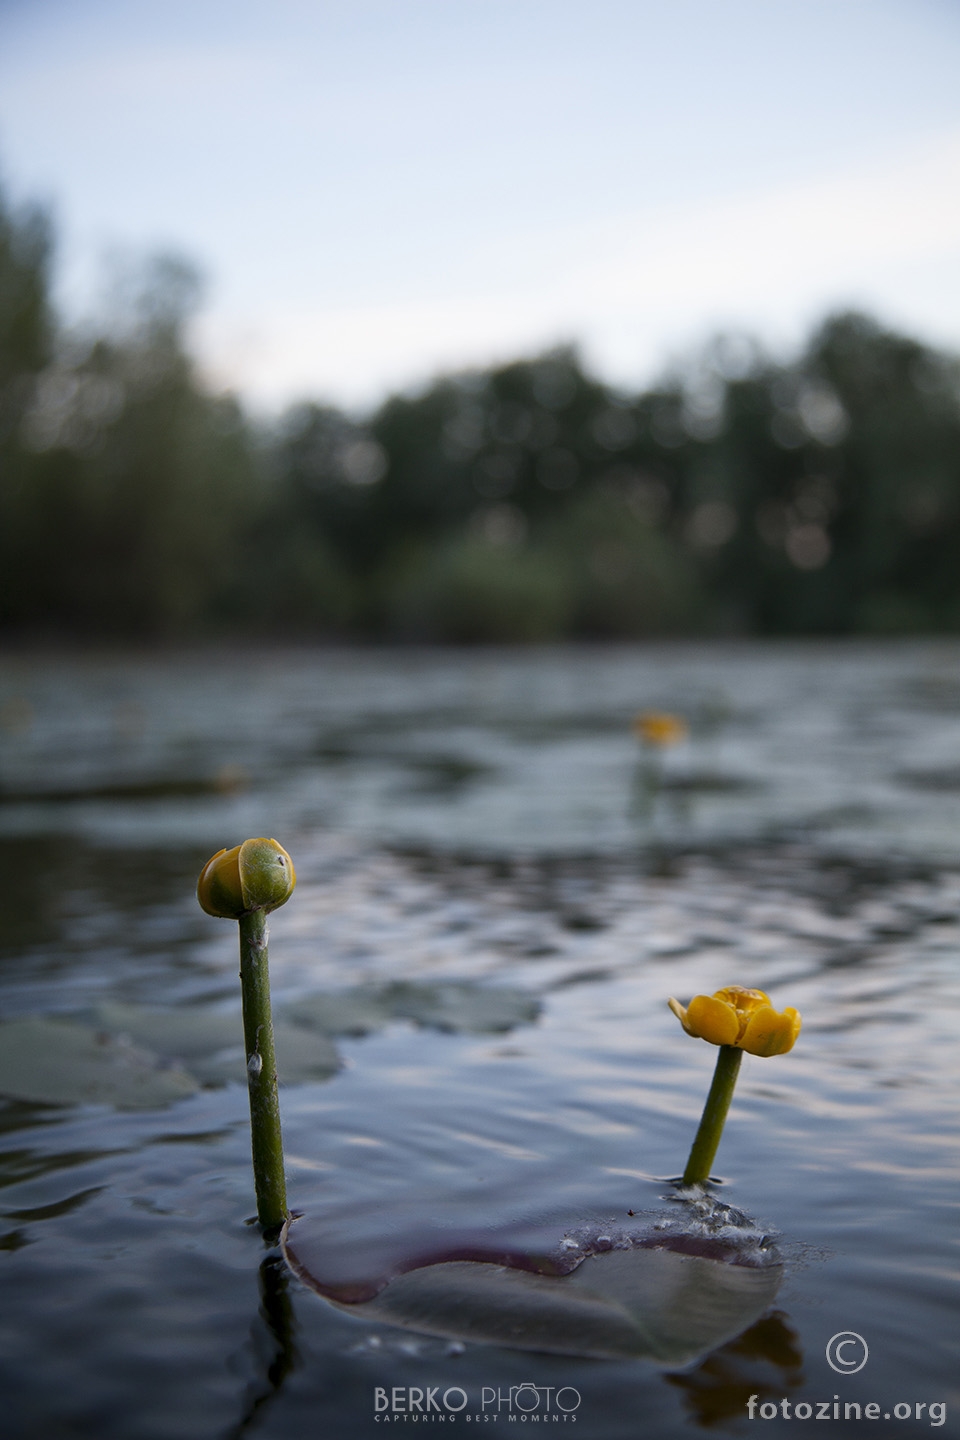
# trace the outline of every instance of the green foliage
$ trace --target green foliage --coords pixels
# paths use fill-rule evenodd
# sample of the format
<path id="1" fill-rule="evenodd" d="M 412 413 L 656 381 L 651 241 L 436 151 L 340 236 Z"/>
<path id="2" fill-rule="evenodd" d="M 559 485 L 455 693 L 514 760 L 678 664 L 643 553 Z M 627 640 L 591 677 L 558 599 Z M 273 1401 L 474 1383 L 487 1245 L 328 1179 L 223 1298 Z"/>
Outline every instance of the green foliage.
<path id="1" fill-rule="evenodd" d="M 241 553 L 242 531 L 252 509 L 257 481 L 249 427 L 234 400 L 208 396 L 198 387 L 183 345 L 185 268 L 167 264 L 151 273 L 126 326 L 115 335 L 85 343 L 63 336 L 46 368 L 37 376 L 18 433 L 21 482 L 11 500 L 11 548 L 3 597 L 3 618 L 7 624 L 108 635 L 157 636 L 184 634 L 227 612 Z"/>
<path id="2" fill-rule="evenodd" d="M 50 230 L 41 213 L 11 210 L 0 195 L 0 625 L 9 632 L 161 637 L 215 632 L 476 641 L 624 638 L 677 633 L 882 633 L 960 629 L 960 364 L 856 313 L 829 317 L 793 364 L 777 363 L 739 337 L 722 337 L 647 392 L 627 397 L 591 378 L 572 349 L 437 381 L 421 393 L 393 397 L 362 419 L 316 403 L 298 406 L 259 433 L 232 398 L 210 394 L 192 368 L 184 333 L 200 288 L 189 265 L 161 256 L 129 281 L 108 324 L 84 339 L 56 327 L 50 304 Z"/>
<path id="3" fill-rule="evenodd" d="M 611 482 L 574 501 L 550 526 L 551 547 L 558 565 L 568 577 L 574 600 L 569 621 L 575 633 L 593 638 L 635 638 L 686 632 L 696 628 L 701 618 L 701 600 L 694 568 L 682 547 L 650 523 L 629 484 L 620 487 Z"/>
<path id="4" fill-rule="evenodd" d="M 25 539 L 29 545 L 30 515 L 30 465 L 21 440 L 21 429 L 32 403 L 40 374 L 48 361 L 53 341 L 49 301 L 50 231 L 46 217 L 38 211 L 13 212 L 0 192 L 0 573 L 5 574 L 4 592 L 15 587 L 19 578 L 18 555 Z M 0 618 L 4 607 L 0 597 Z"/>
<path id="5" fill-rule="evenodd" d="M 516 554 L 480 536 L 466 535 L 412 557 L 390 590 L 390 608 L 399 636 L 433 641 L 462 642 L 550 641 L 561 638 L 569 629 L 571 602 L 567 575 L 543 549 L 525 549 Z"/>
<path id="6" fill-rule="evenodd" d="M 8 209 L 0 192 L 0 388 L 5 404 L 5 431 L 9 434 L 13 410 L 7 411 L 7 405 L 17 397 L 22 405 L 29 399 L 29 389 L 25 382 L 42 368 L 49 356 L 52 328 L 49 301 L 49 271 L 51 255 L 51 238 L 49 222 L 44 212 L 32 210 L 16 213 Z M 10 388 L 19 386 L 18 397 Z"/>

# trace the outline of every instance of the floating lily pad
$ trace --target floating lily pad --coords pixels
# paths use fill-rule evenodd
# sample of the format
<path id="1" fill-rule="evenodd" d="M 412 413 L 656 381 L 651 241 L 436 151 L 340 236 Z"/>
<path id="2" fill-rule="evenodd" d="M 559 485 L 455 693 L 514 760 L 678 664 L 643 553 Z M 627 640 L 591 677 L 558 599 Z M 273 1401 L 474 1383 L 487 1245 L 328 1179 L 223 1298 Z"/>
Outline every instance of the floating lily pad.
<path id="1" fill-rule="evenodd" d="M 389 987 L 386 995 L 394 1016 L 410 1019 L 423 1026 L 456 1033 L 502 1033 L 536 1020 L 540 1007 L 536 998 L 525 992 L 498 987 L 480 987 L 454 983 L 444 983 L 428 986 L 400 982 Z"/>
<path id="2" fill-rule="evenodd" d="M 207 1084 L 246 1083 L 245 1058 L 240 1014 L 207 1007 L 186 1007 L 166 1009 L 110 1003 L 97 1010 L 97 1020 L 107 1030 L 183 1062 L 197 1080 Z M 292 1084 L 327 1079 L 340 1069 L 341 1061 L 335 1046 L 325 1034 L 310 1032 L 301 1027 L 279 1022 L 274 1027 L 280 1082 Z"/>
<path id="3" fill-rule="evenodd" d="M 41 1104 L 99 1103 L 129 1109 L 160 1107 L 197 1091 L 197 1081 L 180 1066 L 163 1064 L 154 1053 L 99 1030 L 66 1021 L 34 1017 L 0 1023 L 0 1094 Z"/>
<path id="4" fill-rule="evenodd" d="M 295 1024 L 320 1031 L 325 1034 L 364 1034 L 380 1029 L 392 1019 L 407 1019 L 424 1027 L 455 1033 L 504 1033 L 521 1025 L 533 1023 L 539 1014 L 540 1002 L 527 992 L 503 987 L 485 987 L 455 982 L 438 982 L 434 984 L 397 982 L 381 987 L 362 987 L 342 992 L 309 996 L 283 1008 L 283 1016 Z"/>
<path id="5" fill-rule="evenodd" d="M 115 1035 L 122 1035 L 159 1053 L 191 1062 L 242 1043 L 241 1019 L 238 1013 L 224 1011 L 205 1006 L 171 1008 L 145 1007 L 111 1002 L 97 1006 L 96 1019 L 98 1024 Z"/>
<path id="6" fill-rule="evenodd" d="M 328 1037 L 289 1024 L 275 1023 L 274 1030 L 278 1075 L 281 1086 L 329 1079 L 340 1070 L 342 1062 L 336 1047 Z M 189 1061 L 190 1067 L 199 1078 L 210 1084 L 221 1084 L 236 1081 L 246 1084 L 245 1053 L 241 1043 L 206 1058 Z"/>
<path id="7" fill-rule="evenodd" d="M 525 1245 L 518 1235 L 467 1237 L 437 1232 L 438 1261 L 395 1272 L 368 1298 L 348 1304 L 343 1283 L 330 1289 L 329 1271 L 344 1272 L 344 1259 L 332 1257 L 321 1222 L 300 1219 L 289 1223 L 283 1242 L 286 1259 L 300 1278 L 334 1304 L 358 1316 L 441 1337 L 586 1358 L 645 1358 L 673 1367 L 686 1364 L 748 1328 L 771 1304 L 783 1278 L 780 1262 L 746 1263 L 734 1248 L 726 1259 L 695 1252 L 701 1237 L 641 1235 L 605 1250 L 596 1246 L 582 1257 L 563 1252 L 561 1234 L 555 1230 L 553 1255 L 530 1234 Z M 485 1246 L 493 1260 L 477 1258 Z M 360 1269 L 368 1269 L 365 1257 L 357 1257 Z"/>
<path id="8" fill-rule="evenodd" d="M 362 1036 L 382 1029 L 391 1020 L 391 1013 L 382 991 L 370 986 L 325 994 L 318 994 L 307 996 L 291 1004 L 284 1005 L 278 1013 L 294 1025 L 330 1036 L 342 1035 Z"/>

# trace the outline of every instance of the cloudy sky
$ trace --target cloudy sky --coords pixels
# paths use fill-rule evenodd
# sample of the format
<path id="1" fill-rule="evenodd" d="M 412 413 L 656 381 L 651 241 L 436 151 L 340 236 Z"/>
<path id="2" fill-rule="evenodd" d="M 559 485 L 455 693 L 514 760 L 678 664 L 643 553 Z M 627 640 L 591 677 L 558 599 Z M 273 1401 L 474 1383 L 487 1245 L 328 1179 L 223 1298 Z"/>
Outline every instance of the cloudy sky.
<path id="1" fill-rule="evenodd" d="M 451 367 L 495 361 L 574 339 L 601 374 L 630 387 L 720 328 L 747 328 L 778 348 L 790 347 L 825 310 L 854 303 L 929 339 L 960 350 L 960 3 L 951 0 L 434 0 L 0 0 L 0 170 L 9 196 L 50 202 L 59 228 L 59 295 L 71 315 L 90 311 L 113 256 L 170 248 L 195 260 L 209 281 L 193 342 L 209 377 L 268 409 L 309 393 L 360 406 Z"/>

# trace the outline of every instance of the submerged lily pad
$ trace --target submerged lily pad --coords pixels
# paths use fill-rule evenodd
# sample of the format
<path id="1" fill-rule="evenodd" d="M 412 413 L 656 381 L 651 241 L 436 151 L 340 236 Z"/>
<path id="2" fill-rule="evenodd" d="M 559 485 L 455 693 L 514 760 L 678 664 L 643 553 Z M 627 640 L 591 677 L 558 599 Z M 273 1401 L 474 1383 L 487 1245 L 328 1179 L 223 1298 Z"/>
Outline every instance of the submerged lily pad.
<path id="1" fill-rule="evenodd" d="M 245 1060 L 240 1013 L 199 1006 L 168 1009 L 109 1003 L 98 1008 L 97 1019 L 105 1029 L 182 1062 L 199 1081 L 207 1084 L 246 1083 Z M 279 1022 L 274 1027 L 280 1082 L 293 1084 L 327 1079 L 341 1068 L 340 1056 L 331 1040 L 324 1034 L 311 1033 L 301 1027 Z"/>
<path id="2" fill-rule="evenodd" d="M 327 1035 L 346 1034 L 361 1035 L 380 1029 L 392 1019 L 406 1019 L 425 1027 L 453 1033 L 504 1033 L 521 1025 L 533 1023 L 539 1015 L 540 1005 L 536 997 L 524 991 L 502 987 L 486 987 L 456 982 L 419 983 L 396 982 L 382 987 L 362 987 L 334 993 L 309 996 L 283 1008 L 283 1015 L 295 1024 L 317 1030 Z"/>
<path id="3" fill-rule="evenodd" d="M 780 1277 L 769 1270 L 753 1270 L 665 1250 L 636 1250 L 591 1256 L 568 1277 L 548 1277 L 482 1263 L 450 1262 L 413 1271 L 392 1281 L 376 1299 L 354 1309 L 371 1318 L 435 1335 L 513 1348 L 589 1358 L 646 1358 L 670 1367 L 682 1366 L 735 1336 L 759 1318 L 775 1297 Z"/>
<path id="4" fill-rule="evenodd" d="M 773 1301 L 783 1276 L 778 1260 L 744 1262 L 744 1254 L 732 1247 L 726 1257 L 714 1259 L 700 1237 L 641 1234 L 603 1250 L 600 1240 L 579 1255 L 564 1251 L 560 1232 L 553 1231 L 553 1255 L 529 1233 L 524 1244 L 517 1235 L 470 1237 L 436 1233 L 437 1262 L 397 1267 L 381 1284 L 361 1284 L 355 1293 L 368 1297 L 349 1303 L 345 1283 L 331 1284 L 327 1272 L 344 1273 L 344 1258 L 332 1256 L 320 1222 L 303 1219 L 289 1222 L 283 1244 L 287 1261 L 302 1280 L 332 1303 L 362 1317 L 445 1338 L 589 1358 L 646 1358 L 671 1367 L 684 1365 L 735 1336 L 755 1321 Z M 369 1269 L 362 1255 L 357 1267 Z"/>
<path id="5" fill-rule="evenodd" d="M 35 1017 L 0 1023 L 0 1094 L 41 1104 L 99 1103 L 123 1109 L 156 1108 L 196 1092 L 198 1082 L 180 1066 L 162 1064 L 155 1054 L 100 1030 L 67 1021 Z"/>

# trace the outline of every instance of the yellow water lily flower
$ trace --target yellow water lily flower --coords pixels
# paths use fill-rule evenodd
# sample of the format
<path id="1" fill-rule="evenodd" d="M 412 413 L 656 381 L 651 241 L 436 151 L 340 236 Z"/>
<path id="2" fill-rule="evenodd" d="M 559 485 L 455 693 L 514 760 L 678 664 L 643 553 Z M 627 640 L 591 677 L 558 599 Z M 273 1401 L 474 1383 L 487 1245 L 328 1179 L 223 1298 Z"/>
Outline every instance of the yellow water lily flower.
<path id="1" fill-rule="evenodd" d="M 795 1008 L 788 1007 L 782 1012 L 777 1012 L 764 992 L 735 985 L 722 988 L 712 996 L 696 995 L 686 1008 L 672 998 L 667 1002 L 688 1034 L 719 1046 L 730 1046 L 764 1057 L 787 1053 L 792 1049 L 801 1028 L 801 1016 Z"/>
<path id="2" fill-rule="evenodd" d="M 260 837 L 247 840 L 242 845 L 218 852 L 206 864 L 200 876 L 197 892 L 199 903 L 206 913 L 217 917 L 238 919 L 243 915 L 259 910 L 268 912 L 286 903 L 296 884 L 295 870 L 289 854 L 273 839 Z"/>
<path id="3" fill-rule="evenodd" d="M 688 726 L 683 717 L 671 713 L 654 711 L 645 711 L 638 714 L 632 722 L 633 733 L 645 744 L 657 748 L 664 748 L 674 745 L 687 738 Z"/>

